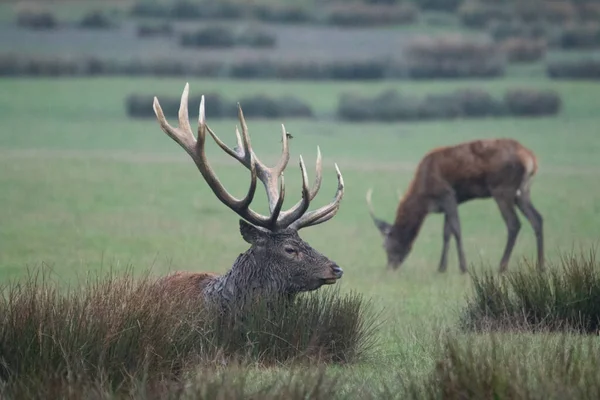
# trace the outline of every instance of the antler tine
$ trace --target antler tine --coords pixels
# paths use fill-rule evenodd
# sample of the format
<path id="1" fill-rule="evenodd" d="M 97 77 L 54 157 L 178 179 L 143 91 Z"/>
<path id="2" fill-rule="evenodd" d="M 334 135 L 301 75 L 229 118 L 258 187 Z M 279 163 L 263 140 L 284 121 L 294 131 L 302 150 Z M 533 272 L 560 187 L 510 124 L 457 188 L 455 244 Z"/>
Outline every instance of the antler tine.
<path id="1" fill-rule="evenodd" d="M 344 193 L 344 183 L 342 175 L 337 164 L 335 165 L 338 181 L 338 187 L 334 198 L 331 203 L 316 210 L 307 213 L 290 225 L 290 228 L 293 228 L 297 230 L 324 222 L 336 215 L 339 208 L 339 205 Z"/>
<path id="2" fill-rule="evenodd" d="M 274 175 L 278 176 L 282 174 L 285 169 L 286 168 L 290 158 L 290 154 L 289 149 L 287 132 L 284 125 L 282 123 L 282 154 L 280 159 L 276 165 L 276 166 L 271 169 L 275 172 Z"/>
<path id="3" fill-rule="evenodd" d="M 279 221 L 277 221 L 277 228 L 284 228 L 290 226 L 293 222 L 297 220 L 305 213 L 308 208 L 310 204 L 311 198 L 311 192 L 308 186 L 308 179 L 304 162 L 302 156 L 300 156 L 299 164 L 300 166 L 302 178 L 302 196 L 300 200 L 290 209 L 282 213 L 281 214 Z"/>
<path id="4" fill-rule="evenodd" d="M 180 126 L 177 129 L 171 126 L 166 119 L 157 97 L 155 95 L 153 102 L 153 109 L 162 130 L 170 137 L 182 147 L 191 155 L 193 154 L 193 147 L 196 141 L 193 135 L 189 121 L 187 118 L 188 111 L 187 110 L 187 102 L 189 90 L 189 85 L 186 83 L 181 99 L 179 113 L 179 122 Z M 182 125 L 182 115 L 186 116 L 185 117 Z"/>
<path id="5" fill-rule="evenodd" d="M 310 192 L 310 200 L 312 201 L 318 192 L 321 186 L 322 180 L 322 158 L 320 148 L 321 147 L 317 146 L 316 172 L 315 180 Z"/>
<path id="6" fill-rule="evenodd" d="M 179 128 L 173 128 L 167 121 L 157 98 L 154 98 L 153 108 L 162 130 L 182 147 L 191 157 L 207 183 L 219 200 L 243 218 L 254 224 L 260 225 L 265 223 L 266 218 L 247 208 L 255 195 L 257 174 L 254 162 L 251 157 L 249 164 L 251 175 L 251 182 L 246 196 L 242 199 L 237 199 L 226 190 L 217 177 L 207 160 L 204 147 L 207 127 L 205 117 L 204 96 L 202 96 L 199 109 L 198 134 L 198 141 L 194 137 L 188 115 L 188 106 L 189 84 L 186 83 L 181 99 L 179 113 Z"/>

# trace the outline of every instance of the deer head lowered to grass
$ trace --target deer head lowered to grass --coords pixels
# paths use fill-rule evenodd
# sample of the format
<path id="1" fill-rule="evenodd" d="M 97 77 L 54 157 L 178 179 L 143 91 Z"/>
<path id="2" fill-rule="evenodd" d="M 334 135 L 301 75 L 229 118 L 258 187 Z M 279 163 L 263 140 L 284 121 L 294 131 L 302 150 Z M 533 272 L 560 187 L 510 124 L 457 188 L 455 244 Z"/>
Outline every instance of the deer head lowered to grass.
<path id="1" fill-rule="evenodd" d="M 328 221 L 337 213 L 344 193 L 343 178 L 336 163 L 338 183 L 337 191 L 331 203 L 313 211 L 308 211 L 309 205 L 319 190 L 322 178 L 321 153 L 317 147 L 316 176 L 313 186 L 309 189 L 305 165 L 300 155 L 300 168 L 302 176 L 302 198 L 287 211 L 282 211 L 285 192 L 283 172 L 288 163 L 290 155 L 285 127 L 282 124 L 282 154 L 278 163 L 269 169 L 256 156 L 252 149 L 248 129 L 241 108 L 238 104 L 238 115 L 241 128 L 241 135 L 236 126 L 237 146 L 233 150 L 219 139 L 205 122 L 204 95 L 200 104 L 197 140 L 193 135 L 188 116 L 188 101 L 189 87 L 187 83 L 181 98 L 178 129 L 171 126 L 166 120 L 157 98 L 155 96 L 153 107 L 162 130 L 176 142 L 189 154 L 207 183 L 219 200 L 241 217 L 239 224 L 242 238 L 252 246 L 237 258 L 230 270 L 223 275 L 192 272 L 176 272 L 161 279 L 159 283 L 164 290 L 173 291 L 189 296 L 198 296 L 225 308 L 233 305 L 237 308 L 260 296 L 284 296 L 291 299 L 297 293 L 315 290 L 324 285 L 333 284 L 342 277 L 343 271 L 337 264 L 314 249 L 299 237 L 297 230 Z M 224 151 L 250 170 L 250 186 L 245 197 L 237 200 L 223 186 L 208 163 L 205 152 L 205 141 L 207 132 Z M 270 215 L 261 215 L 249 208 L 255 194 L 257 177 L 266 189 Z"/>
<path id="2" fill-rule="evenodd" d="M 478 198 L 494 198 L 507 227 L 508 234 L 506 246 L 500 262 L 500 271 L 505 271 L 521 225 L 514 206 L 523 213 L 532 226 L 536 236 L 538 264 L 540 270 L 544 270 L 543 218 L 533 205 L 530 196 L 531 181 L 537 170 L 537 161 L 534 153 L 513 139 L 491 139 L 489 140 L 477 140 L 432 150 L 420 161 L 409 189 L 398 205 L 395 221 L 392 225 L 376 217 L 371 202 L 371 189 L 367 193 L 366 199 L 371 217 L 384 238 L 384 245 L 388 260 L 388 267 L 395 269 L 400 266 L 409 253 L 427 214 L 433 212 L 445 214 L 442 253 L 438 269 L 442 272 L 446 271 L 448 245 L 452 234 L 456 240 L 460 268 L 463 273 L 467 271 L 462 242 L 458 206 L 464 202 Z"/>

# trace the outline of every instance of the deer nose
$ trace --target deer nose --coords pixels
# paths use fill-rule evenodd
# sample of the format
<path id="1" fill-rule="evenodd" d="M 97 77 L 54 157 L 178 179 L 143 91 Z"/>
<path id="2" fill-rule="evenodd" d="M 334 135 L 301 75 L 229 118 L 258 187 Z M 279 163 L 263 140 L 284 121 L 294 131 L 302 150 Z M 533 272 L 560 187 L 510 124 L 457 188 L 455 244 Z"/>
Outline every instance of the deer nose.
<path id="1" fill-rule="evenodd" d="M 333 272 L 337 279 L 341 278 L 343 274 L 343 269 L 338 266 L 337 264 L 333 264 L 332 268 Z"/>

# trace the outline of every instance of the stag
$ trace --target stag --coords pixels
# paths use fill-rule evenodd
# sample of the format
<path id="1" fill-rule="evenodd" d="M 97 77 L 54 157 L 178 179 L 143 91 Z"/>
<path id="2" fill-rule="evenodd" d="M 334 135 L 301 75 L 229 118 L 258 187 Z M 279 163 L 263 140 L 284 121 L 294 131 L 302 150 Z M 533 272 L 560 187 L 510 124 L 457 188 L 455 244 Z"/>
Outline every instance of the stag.
<path id="1" fill-rule="evenodd" d="M 217 198 L 240 217 L 239 228 L 242 238 L 251 245 L 247 251 L 238 256 L 230 270 L 223 275 L 194 272 L 175 272 L 159 280 L 161 289 L 187 296 L 196 296 L 220 307 L 241 309 L 250 301 L 262 296 L 279 296 L 291 298 L 298 293 L 315 290 L 324 285 L 333 284 L 342 277 L 343 271 L 337 264 L 314 249 L 298 236 L 298 230 L 325 222 L 337 214 L 344 191 L 343 177 L 336 163 L 338 186 L 332 202 L 314 211 L 306 211 L 320 188 L 322 177 L 321 149 L 317 148 L 316 177 L 313 186 L 309 188 L 305 165 L 301 155 L 299 162 L 302 178 L 302 198 L 287 211 L 282 211 L 285 193 L 283 173 L 290 158 L 288 142 L 285 128 L 282 124 L 282 155 L 275 167 L 268 167 L 259 160 L 252 148 L 246 122 L 241 108 L 238 103 L 238 115 L 241 131 L 236 126 L 237 146 L 231 149 L 208 126 L 205 119 L 204 95 L 200 102 L 197 140 L 194 136 L 188 117 L 188 102 L 189 84 L 186 84 L 181 99 L 179 114 L 179 128 L 174 128 L 167 122 L 157 98 L 154 98 L 153 108 L 162 130 L 186 151 Z M 246 196 L 240 199 L 233 196 L 225 189 L 208 162 L 205 152 L 205 141 L 207 132 L 222 150 L 235 159 L 250 171 L 250 184 Z M 249 208 L 256 190 L 257 178 L 262 182 L 266 191 L 270 215 L 262 215 Z"/>
<path id="2" fill-rule="evenodd" d="M 435 149 L 426 154 L 420 162 L 407 192 L 401 199 L 398 206 L 394 223 L 390 224 L 376 217 L 371 201 L 372 189 L 368 190 L 366 199 L 370 215 L 383 237 L 389 268 L 397 269 L 409 254 L 426 216 L 431 212 L 444 214 L 443 241 L 442 253 L 438 268 L 439 272 L 445 272 L 447 267 L 447 254 L 449 242 L 452 234 L 456 241 L 460 271 L 464 274 L 467 270 L 461 235 L 458 206 L 463 203 L 473 199 L 483 199 L 492 197 L 496 202 L 507 227 L 508 237 L 499 268 L 501 272 L 505 271 L 521 225 L 514 206 L 521 211 L 530 223 L 536 235 L 538 268 L 543 271 L 544 265 L 543 234 L 543 219 L 532 203 L 530 195 L 531 181 L 537 170 L 537 161 L 534 153 L 513 139 L 492 139 L 490 140 L 477 140 Z"/>

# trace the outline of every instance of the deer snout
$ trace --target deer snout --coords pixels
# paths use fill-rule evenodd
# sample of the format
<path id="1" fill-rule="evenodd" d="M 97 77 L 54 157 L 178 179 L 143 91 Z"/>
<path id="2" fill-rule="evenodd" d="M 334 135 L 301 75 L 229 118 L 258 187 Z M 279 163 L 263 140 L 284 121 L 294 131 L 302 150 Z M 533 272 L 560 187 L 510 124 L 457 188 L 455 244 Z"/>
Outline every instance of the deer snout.
<path id="1" fill-rule="evenodd" d="M 342 277 L 343 273 L 343 269 L 336 264 L 333 264 L 331 268 L 332 268 L 333 273 L 336 278 L 336 279 L 340 279 Z"/>

